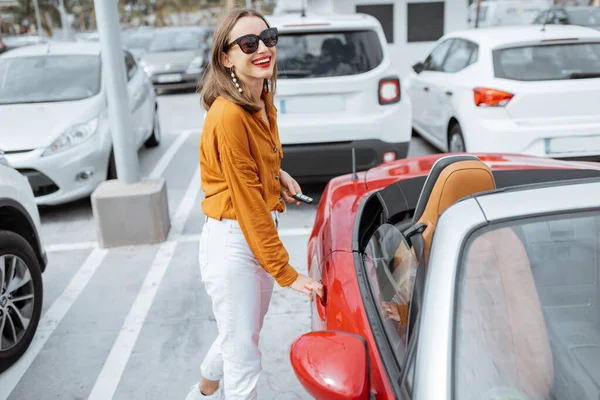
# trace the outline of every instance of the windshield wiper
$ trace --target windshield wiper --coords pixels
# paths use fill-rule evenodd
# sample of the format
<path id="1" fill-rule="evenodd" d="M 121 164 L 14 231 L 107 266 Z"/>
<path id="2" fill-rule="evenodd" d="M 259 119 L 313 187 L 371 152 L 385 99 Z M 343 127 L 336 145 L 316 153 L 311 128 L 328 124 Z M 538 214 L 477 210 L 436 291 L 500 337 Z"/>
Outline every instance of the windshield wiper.
<path id="1" fill-rule="evenodd" d="M 305 77 L 311 74 L 311 71 L 307 70 L 282 70 L 278 71 L 278 76 L 288 76 L 301 77 Z"/>
<path id="2" fill-rule="evenodd" d="M 600 78 L 600 72 L 577 72 L 569 74 L 569 79 L 577 79 L 596 78 Z"/>

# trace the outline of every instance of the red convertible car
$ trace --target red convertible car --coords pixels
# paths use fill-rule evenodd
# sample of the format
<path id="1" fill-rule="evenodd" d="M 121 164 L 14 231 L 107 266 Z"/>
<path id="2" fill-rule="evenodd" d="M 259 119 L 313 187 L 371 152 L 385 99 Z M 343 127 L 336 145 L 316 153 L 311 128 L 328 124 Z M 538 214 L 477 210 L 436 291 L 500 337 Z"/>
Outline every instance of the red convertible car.
<path id="1" fill-rule="evenodd" d="M 494 154 L 458 154 L 410 158 L 387 164 L 359 174 L 332 179 L 324 191 L 308 246 L 309 274 L 325 286 L 325 295 L 312 302 L 312 331 L 294 340 L 289 354 L 296 376 L 307 391 L 318 400 L 343 399 L 421 399 L 426 400 L 467 399 L 480 400 L 599 399 L 600 386 L 600 164 Z"/>

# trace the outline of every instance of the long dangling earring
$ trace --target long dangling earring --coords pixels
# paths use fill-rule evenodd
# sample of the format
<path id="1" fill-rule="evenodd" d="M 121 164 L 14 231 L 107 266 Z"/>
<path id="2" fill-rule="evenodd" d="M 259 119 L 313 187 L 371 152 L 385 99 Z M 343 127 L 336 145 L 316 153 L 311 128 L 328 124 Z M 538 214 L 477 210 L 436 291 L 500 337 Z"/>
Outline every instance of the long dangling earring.
<path id="1" fill-rule="evenodd" d="M 231 74 L 232 80 L 234 84 L 237 88 L 240 93 L 244 92 L 243 91 L 243 90 L 240 86 L 240 84 L 239 84 L 235 74 L 232 67 L 231 72 Z"/>

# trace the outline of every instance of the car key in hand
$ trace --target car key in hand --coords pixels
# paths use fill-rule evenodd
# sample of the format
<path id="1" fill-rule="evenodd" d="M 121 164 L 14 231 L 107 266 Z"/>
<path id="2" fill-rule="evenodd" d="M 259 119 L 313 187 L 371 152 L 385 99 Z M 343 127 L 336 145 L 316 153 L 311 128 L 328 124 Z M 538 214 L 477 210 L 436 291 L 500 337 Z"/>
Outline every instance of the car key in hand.
<path id="1" fill-rule="evenodd" d="M 291 197 L 299 201 L 303 202 L 307 204 L 312 204 L 313 202 L 313 198 L 310 197 L 300 193 L 297 193 Z"/>

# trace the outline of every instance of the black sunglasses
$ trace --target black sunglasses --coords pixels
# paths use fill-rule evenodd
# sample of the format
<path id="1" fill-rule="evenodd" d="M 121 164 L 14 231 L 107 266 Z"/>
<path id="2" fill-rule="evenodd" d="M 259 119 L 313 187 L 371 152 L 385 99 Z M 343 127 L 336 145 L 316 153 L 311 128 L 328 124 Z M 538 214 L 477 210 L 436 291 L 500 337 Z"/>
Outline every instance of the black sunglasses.
<path id="1" fill-rule="evenodd" d="M 273 47 L 277 44 L 278 40 L 278 32 L 277 28 L 269 28 L 263 31 L 258 35 L 252 34 L 248 34 L 240 37 L 235 40 L 231 43 L 224 46 L 224 51 L 226 52 L 233 46 L 237 44 L 240 48 L 245 54 L 251 54 L 257 51 L 259 46 L 259 41 L 261 41 L 268 47 Z"/>

